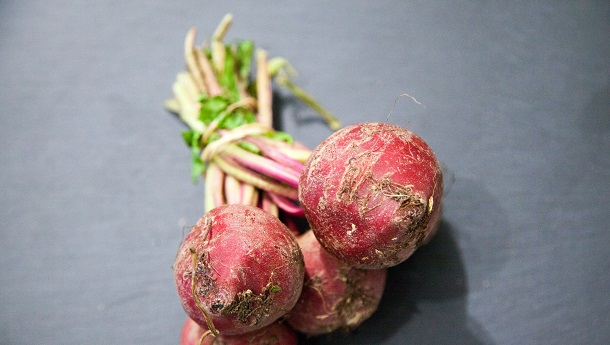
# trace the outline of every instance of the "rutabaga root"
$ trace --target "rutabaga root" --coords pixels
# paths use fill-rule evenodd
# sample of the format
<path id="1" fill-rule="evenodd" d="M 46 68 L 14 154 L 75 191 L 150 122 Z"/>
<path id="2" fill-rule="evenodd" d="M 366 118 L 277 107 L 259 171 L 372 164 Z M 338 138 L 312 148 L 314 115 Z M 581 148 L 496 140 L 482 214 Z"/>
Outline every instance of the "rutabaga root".
<path id="1" fill-rule="evenodd" d="M 215 335 L 233 335 L 247 333 L 267 326 L 286 314 L 296 303 L 303 287 L 304 271 L 303 256 L 293 234 L 278 218 L 257 207 L 242 205 L 226 205 L 212 209 L 201 218 L 186 237 L 180 248 L 174 264 L 174 276 L 182 305 L 187 314 L 200 325 L 206 327 Z"/>
<path id="2" fill-rule="evenodd" d="M 362 123 L 346 127 L 334 133 L 317 147 L 305 164 L 299 182 L 299 200 L 305 215 L 322 246 L 339 259 L 355 267 L 369 269 L 375 269 L 393 266 L 403 262 L 422 244 L 429 239 L 438 222 L 443 188 L 443 182 L 441 168 L 434 154 L 427 144 L 416 134 L 403 128 L 385 123 Z"/>
<path id="3" fill-rule="evenodd" d="M 310 336 L 315 336 L 339 330 L 350 331 L 357 327 L 376 311 L 381 299 L 384 289 L 388 269 L 368 270 L 356 269 L 340 261 L 325 251 L 316 239 L 312 231 L 309 231 L 299 237 L 298 241 L 304 256 L 306 273 L 305 278 L 305 284 L 300 299 L 290 313 L 286 320 L 292 328 Z"/>
<path id="4" fill-rule="evenodd" d="M 284 324 L 279 323 L 275 323 L 258 330 L 244 334 L 231 336 L 225 335 L 221 335 L 217 337 L 205 336 L 208 330 L 189 318 L 185 322 L 182 328 L 180 339 L 180 345 L 298 345 L 298 340 L 295 331 Z"/>

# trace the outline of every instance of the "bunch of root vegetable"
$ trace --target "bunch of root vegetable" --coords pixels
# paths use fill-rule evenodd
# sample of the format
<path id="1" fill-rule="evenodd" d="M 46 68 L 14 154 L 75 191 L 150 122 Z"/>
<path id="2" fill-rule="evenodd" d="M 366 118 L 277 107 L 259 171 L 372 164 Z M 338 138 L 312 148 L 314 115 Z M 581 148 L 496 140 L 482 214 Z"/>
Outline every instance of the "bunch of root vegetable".
<path id="1" fill-rule="evenodd" d="M 183 138 L 193 151 L 192 168 L 194 180 L 204 173 L 206 210 L 225 204 L 244 204 L 258 206 L 277 216 L 280 212 L 303 217 L 297 201 L 297 189 L 300 172 L 311 151 L 293 140 L 289 134 L 273 129 L 272 86 L 273 81 L 291 91 L 299 98 L 319 112 L 333 130 L 341 127 L 340 123 L 308 94 L 292 82 L 291 78 L 295 73 L 288 61 L 280 57 L 269 60 L 264 50 L 255 50 L 253 42 L 244 40 L 231 44 L 224 43 L 223 39 L 232 21 L 232 15 L 226 15 L 207 44 L 200 47 L 195 46 L 196 28 L 191 28 L 186 36 L 184 48 L 187 70 L 179 73 L 173 85 L 174 97 L 165 102 L 166 109 L 177 114 L 191 128 L 183 133 Z M 256 69 L 251 68 L 254 55 Z M 255 69 L 255 78 L 250 77 Z"/>
<path id="2" fill-rule="evenodd" d="M 286 60 L 279 58 L 268 59 L 264 50 L 256 50 L 250 40 L 227 44 L 223 40 L 233 18 L 227 14 L 207 44 L 195 46 L 195 28 L 189 31 L 185 40 L 186 71 L 179 73 L 173 86 L 174 97 L 165 102 L 165 107 L 178 115 L 189 128 L 182 136 L 192 151 L 192 175 L 195 182 L 202 175 L 205 182 L 204 215 L 191 229 L 180 247 L 173 267 L 179 298 L 188 316 L 182 332 L 181 344 L 297 344 L 296 332 L 311 336 L 356 328 L 374 313 L 382 297 L 388 268 L 404 261 L 421 245 L 430 240 L 439 222 L 443 182 L 439 164 L 427 144 L 413 132 L 385 123 L 362 123 L 344 127 L 309 95 L 290 80 L 294 72 Z M 335 132 L 312 151 L 293 140 L 290 135 L 273 128 L 272 82 L 289 90 L 320 114 Z M 310 230 L 297 227 L 298 218 L 306 221 Z"/>

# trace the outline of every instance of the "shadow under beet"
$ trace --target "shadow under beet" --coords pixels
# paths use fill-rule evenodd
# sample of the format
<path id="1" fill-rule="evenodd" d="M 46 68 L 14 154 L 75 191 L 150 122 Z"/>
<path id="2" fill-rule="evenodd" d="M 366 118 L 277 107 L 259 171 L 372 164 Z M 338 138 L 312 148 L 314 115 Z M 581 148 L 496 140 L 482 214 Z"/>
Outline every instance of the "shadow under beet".
<path id="1" fill-rule="evenodd" d="M 467 283 L 463 262 L 453 234 L 455 230 L 449 223 L 443 221 L 435 238 L 427 245 L 421 248 L 405 262 L 389 269 L 385 292 L 378 310 L 374 314 L 352 333 L 336 333 L 313 338 L 303 338 L 301 344 L 400 344 L 419 343 L 442 344 L 486 344 L 490 342 L 482 329 L 476 326 L 476 322 L 468 317 L 466 310 Z"/>

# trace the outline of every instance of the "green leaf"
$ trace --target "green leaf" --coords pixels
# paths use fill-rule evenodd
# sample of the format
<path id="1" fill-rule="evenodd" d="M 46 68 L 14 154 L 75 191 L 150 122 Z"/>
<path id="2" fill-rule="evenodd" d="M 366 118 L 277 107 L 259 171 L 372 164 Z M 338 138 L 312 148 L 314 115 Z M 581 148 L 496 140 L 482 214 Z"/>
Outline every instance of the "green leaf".
<path id="1" fill-rule="evenodd" d="M 250 74 L 252 62 L 253 53 L 254 49 L 254 44 L 252 41 L 244 40 L 238 42 L 236 51 L 237 65 L 238 75 L 241 80 L 248 80 Z"/>
<path id="2" fill-rule="evenodd" d="M 210 45 L 207 46 L 207 47 L 203 49 L 203 52 L 207 59 L 211 61 L 212 59 L 212 50 Z"/>
<path id="3" fill-rule="evenodd" d="M 200 146 L 200 142 L 202 134 L 194 130 L 187 130 L 182 133 L 182 137 L 190 148 L 192 153 L 191 158 L 191 174 L 193 183 L 197 183 L 199 176 L 204 173 L 205 169 L 205 164 L 200 157 L 201 148 Z"/>
<path id="4" fill-rule="evenodd" d="M 225 97 L 221 96 L 216 96 L 212 97 L 203 98 L 200 102 L 201 104 L 199 118 L 203 123 L 207 125 L 213 121 L 217 117 L 227 108 L 230 103 Z"/>
<path id="5" fill-rule="evenodd" d="M 222 120 L 218 128 L 227 129 L 233 129 L 243 125 L 252 123 L 256 122 L 256 117 L 253 112 L 242 108 L 236 109 Z"/>
<path id="6" fill-rule="evenodd" d="M 197 183 L 197 182 L 199 178 L 205 171 L 206 166 L 202 159 L 197 155 L 193 155 L 192 157 L 191 174 L 193 183 Z"/>
<path id="7" fill-rule="evenodd" d="M 208 138 L 205 144 L 207 145 L 208 144 L 212 142 L 221 138 L 221 135 L 217 132 L 212 132 Z"/>
<path id="8" fill-rule="evenodd" d="M 291 143 L 295 142 L 291 135 L 285 132 L 277 131 L 273 131 L 265 133 L 265 137 L 266 136 L 274 140 L 288 142 L 286 143 Z"/>
<path id="9" fill-rule="evenodd" d="M 196 131 L 191 129 L 192 130 L 187 130 L 183 132 L 182 133 L 183 140 L 184 140 L 186 144 L 190 147 L 192 147 L 193 140 L 194 136 L 198 133 Z"/>
<path id="10" fill-rule="evenodd" d="M 282 290 L 280 286 L 278 285 L 274 285 L 270 288 L 270 292 L 272 293 L 276 293 L 281 291 Z"/>
<path id="11" fill-rule="evenodd" d="M 231 47 L 227 45 L 225 49 L 226 49 L 224 69 L 221 77 L 219 81 L 223 87 L 226 93 L 226 96 L 233 102 L 239 100 L 239 91 L 237 87 L 236 60 L 235 53 Z"/>
<path id="12" fill-rule="evenodd" d="M 252 143 L 245 141 L 241 141 L 237 143 L 237 145 L 244 149 L 248 151 L 256 154 L 260 154 L 262 152 L 258 146 Z"/>

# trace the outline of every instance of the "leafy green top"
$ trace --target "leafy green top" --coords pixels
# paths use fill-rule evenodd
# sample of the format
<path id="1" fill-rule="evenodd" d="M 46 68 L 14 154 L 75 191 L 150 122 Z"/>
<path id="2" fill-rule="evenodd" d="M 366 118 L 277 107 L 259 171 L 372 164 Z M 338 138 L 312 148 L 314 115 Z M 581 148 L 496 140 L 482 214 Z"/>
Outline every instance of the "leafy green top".
<path id="1" fill-rule="evenodd" d="M 200 157 L 201 152 L 206 145 L 220 138 L 219 130 L 231 130 L 247 124 L 255 123 L 257 121 L 256 114 L 250 109 L 246 107 L 235 107 L 231 106 L 245 97 L 253 97 L 256 93 L 256 83 L 251 80 L 251 73 L 254 45 L 252 41 L 243 40 L 232 44 L 225 44 L 225 56 L 224 67 L 222 71 L 215 71 L 217 79 L 222 89 L 222 94 L 215 96 L 200 95 L 198 100 L 200 105 L 198 120 L 202 122 L 206 128 L 213 122 L 217 122 L 215 131 L 207 138 L 202 138 L 203 133 L 193 129 L 188 130 L 182 133 L 183 139 L 192 150 L 192 177 L 195 183 L 205 170 L 206 164 Z M 273 139 L 292 143 L 293 139 L 288 133 L 271 130 L 264 135 Z M 242 141 L 238 145 L 247 150 L 259 154 L 260 150 L 254 144 Z M 211 49 L 206 49 L 204 53 L 209 57 L 211 53 Z"/>

